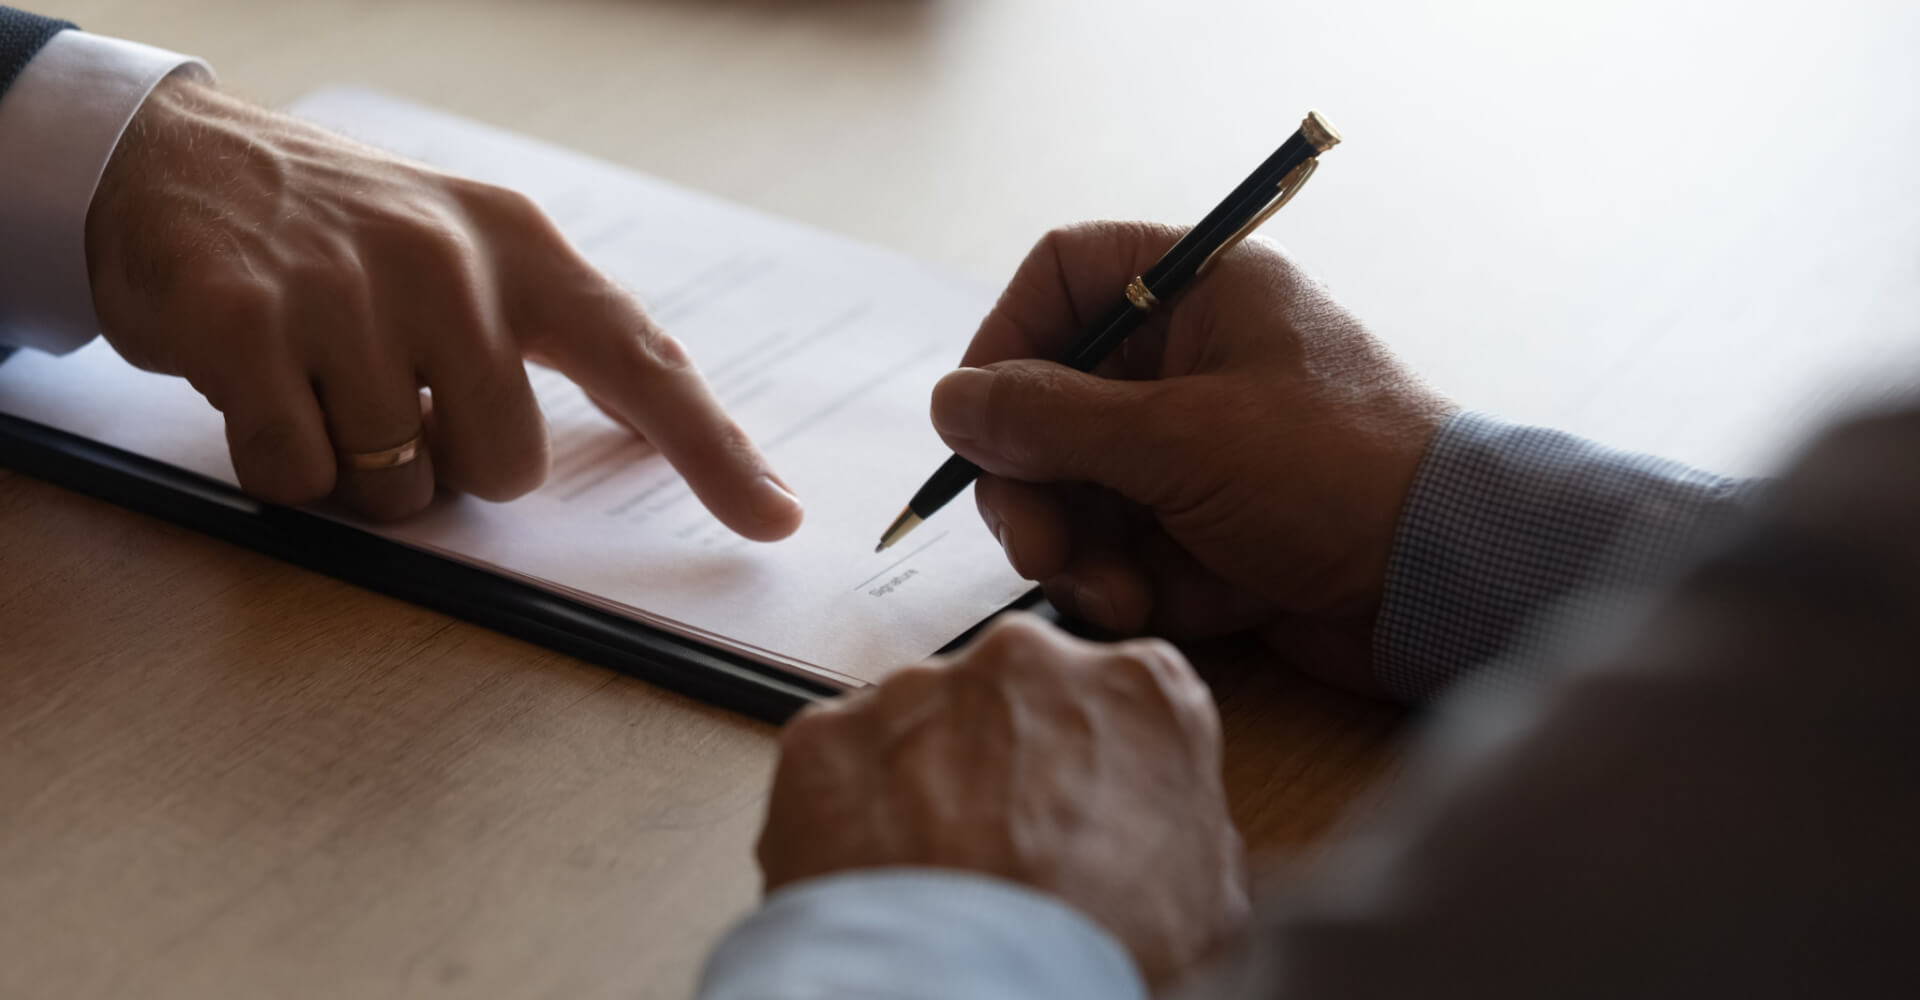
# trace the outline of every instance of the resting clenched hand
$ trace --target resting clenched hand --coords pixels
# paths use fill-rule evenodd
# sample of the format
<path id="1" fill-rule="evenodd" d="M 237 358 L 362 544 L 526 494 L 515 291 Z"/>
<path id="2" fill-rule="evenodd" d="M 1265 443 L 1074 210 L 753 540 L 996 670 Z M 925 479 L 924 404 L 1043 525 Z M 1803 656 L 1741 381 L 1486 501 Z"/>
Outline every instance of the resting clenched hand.
<path id="1" fill-rule="evenodd" d="M 333 496 L 370 517 L 399 517 L 425 506 L 438 483 L 485 498 L 502 501 L 528 492 L 547 475 L 547 432 L 521 364 L 526 357 L 554 366 L 661 451 L 709 508 L 732 529 L 755 539 L 781 538 L 796 528 L 801 510 L 739 428 L 725 415 L 677 343 L 653 325 L 635 302 L 582 259 L 537 208 L 520 195 L 411 164 L 295 120 L 258 109 L 196 82 L 174 79 L 157 89 L 137 116 L 103 175 L 87 220 L 87 252 L 96 309 L 106 338 L 131 364 L 188 379 L 224 415 L 234 467 L 245 490 L 270 501 L 292 504 Z M 341 456 L 390 450 L 425 432 L 424 455 L 388 469 L 361 469 Z"/>
<path id="2" fill-rule="evenodd" d="M 1105 222 L 1055 231 L 1036 245 L 980 329 L 961 364 L 935 388 L 934 425 L 949 445 L 989 473 L 977 483 L 977 504 L 1018 572 L 1041 583 L 1054 603 L 1108 629 L 1195 638 L 1253 629 L 1293 663 L 1358 687 L 1366 687 L 1369 642 L 1397 518 L 1421 457 L 1451 405 L 1413 379 L 1366 329 L 1272 245 L 1252 240 L 1228 253 L 1180 299 L 1163 306 L 1092 376 L 1035 358 L 1056 357 L 1181 235 L 1174 228 Z"/>
<path id="3" fill-rule="evenodd" d="M 1150 982 L 1163 983 L 1193 964 L 1240 927 L 1248 911 L 1243 843 L 1228 816 L 1221 779 L 1221 733 L 1210 694 L 1174 648 L 1157 640 L 1102 646 L 1075 640 L 1027 616 L 1008 616 L 959 655 L 897 672 L 876 688 L 812 709 L 788 725 L 758 853 L 769 893 L 799 880 L 855 869 L 901 865 L 952 868 L 999 876 L 1058 897 L 1102 925 L 1129 949 Z"/>

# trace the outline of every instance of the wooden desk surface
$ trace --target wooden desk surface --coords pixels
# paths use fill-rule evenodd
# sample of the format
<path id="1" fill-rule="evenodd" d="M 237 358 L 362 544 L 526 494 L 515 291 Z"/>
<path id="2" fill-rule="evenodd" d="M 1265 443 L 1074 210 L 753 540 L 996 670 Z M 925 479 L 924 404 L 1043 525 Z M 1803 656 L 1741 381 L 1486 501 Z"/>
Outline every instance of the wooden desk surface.
<path id="1" fill-rule="evenodd" d="M 244 0 L 42 2 L 90 28 L 205 55 L 231 87 L 274 104 L 328 82 L 359 82 L 552 140 L 741 201 L 899 248 L 992 283 L 1046 226 L 1083 217 L 1194 218 L 1314 105 L 1350 140 L 1273 231 L 1424 371 L 1467 404 L 1733 470 L 1757 467 L 1853 373 L 1901 367 L 1919 356 L 1920 124 L 1908 105 L 1920 86 L 1920 10 L 1899 3 L 1615 3 L 1603 9 L 1520 3 L 1323 5 L 1125 0 L 556 0 L 319 0 L 287 5 Z M 683 996 L 709 941 L 756 893 L 749 853 L 772 760 L 771 730 L 628 679 L 19 477 L 0 477 L 0 996 Z M 1256 845 L 1281 850 L 1307 842 L 1390 760 L 1396 715 L 1243 661 L 1219 663 L 1235 810 Z"/>

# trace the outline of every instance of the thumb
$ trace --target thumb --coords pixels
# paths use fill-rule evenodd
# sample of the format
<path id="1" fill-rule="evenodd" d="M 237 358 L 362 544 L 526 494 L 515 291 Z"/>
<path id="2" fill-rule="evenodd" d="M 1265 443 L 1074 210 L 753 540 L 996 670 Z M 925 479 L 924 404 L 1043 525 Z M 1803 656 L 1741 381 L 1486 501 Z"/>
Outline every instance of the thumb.
<path id="1" fill-rule="evenodd" d="M 1022 360 L 954 370 L 933 389 L 931 412 L 936 431 L 958 454 L 990 473 L 1028 482 L 1086 482 L 1105 486 L 1150 507 L 1165 492 L 1169 475 L 1168 457 L 1153 429 L 1164 382 L 1109 380 L 1046 361 Z"/>

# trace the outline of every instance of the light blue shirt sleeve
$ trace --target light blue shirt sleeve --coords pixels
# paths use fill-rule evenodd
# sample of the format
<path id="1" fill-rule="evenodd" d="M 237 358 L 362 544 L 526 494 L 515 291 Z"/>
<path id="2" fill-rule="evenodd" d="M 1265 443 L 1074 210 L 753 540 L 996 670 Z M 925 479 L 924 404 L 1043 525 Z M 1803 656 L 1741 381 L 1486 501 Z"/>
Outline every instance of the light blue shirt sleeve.
<path id="1" fill-rule="evenodd" d="M 1056 899 L 1003 880 L 956 871 L 910 868 L 892 868 L 852 872 L 806 881 L 780 890 L 729 932 L 709 958 L 697 994 L 699 1000 L 1143 1000 L 1148 993 L 1129 955 L 1109 933 Z"/>

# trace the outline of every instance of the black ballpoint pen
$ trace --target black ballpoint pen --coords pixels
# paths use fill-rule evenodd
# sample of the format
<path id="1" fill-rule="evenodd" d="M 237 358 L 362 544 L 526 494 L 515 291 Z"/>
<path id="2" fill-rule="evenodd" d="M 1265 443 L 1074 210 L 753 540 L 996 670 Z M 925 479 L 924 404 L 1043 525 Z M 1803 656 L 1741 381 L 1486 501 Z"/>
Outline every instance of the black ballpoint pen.
<path id="1" fill-rule="evenodd" d="M 1149 269 L 1126 284 L 1122 298 L 1106 318 L 1083 335 L 1061 362 L 1080 371 L 1091 371 L 1131 334 L 1155 307 L 1178 294 L 1220 254 L 1237 244 L 1280 208 L 1299 190 L 1317 166 L 1317 156 L 1340 142 L 1342 137 L 1318 112 L 1310 112 L 1295 133 Z M 982 472 L 970 461 L 954 454 L 928 479 L 884 533 L 875 552 L 886 550 L 961 492 Z"/>

